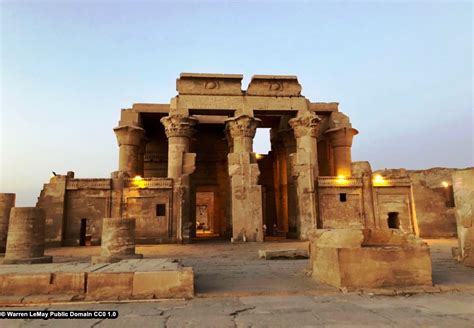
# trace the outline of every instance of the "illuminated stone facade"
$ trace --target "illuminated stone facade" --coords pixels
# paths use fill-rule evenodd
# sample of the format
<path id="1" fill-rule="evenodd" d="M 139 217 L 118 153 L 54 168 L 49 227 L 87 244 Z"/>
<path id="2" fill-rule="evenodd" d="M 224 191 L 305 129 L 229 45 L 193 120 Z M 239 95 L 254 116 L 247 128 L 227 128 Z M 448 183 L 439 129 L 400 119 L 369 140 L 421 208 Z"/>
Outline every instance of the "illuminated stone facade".
<path id="1" fill-rule="evenodd" d="M 136 219 L 135 236 L 138 243 L 191 242 L 201 232 L 208 232 L 235 241 L 263 241 L 266 235 L 307 240 L 314 229 L 341 228 L 399 229 L 406 232 L 417 233 L 417 225 L 410 180 L 406 172 L 385 172 L 376 178 L 367 162 L 352 162 L 351 149 L 354 136 L 358 134 L 346 115 L 339 111 L 337 103 L 312 102 L 301 95 L 301 86 L 295 76 L 255 75 L 246 90 L 241 90 L 242 75 L 182 73 L 177 80 L 177 95 L 167 104 L 134 104 L 132 108 L 122 109 L 119 124 L 114 130 L 119 148 L 118 171 L 105 179 L 75 179 L 73 172 L 54 177 L 43 188 L 37 205 L 46 211 L 46 240 L 49 245 L 79 245 L 100 243 L 103 218 L 120 217 Z M 256 154 L 252 146 L 257 128 L 270 128 L 271 150 L 268 154 Z M 205 208 L 206 225 L 195 223 Z"/>

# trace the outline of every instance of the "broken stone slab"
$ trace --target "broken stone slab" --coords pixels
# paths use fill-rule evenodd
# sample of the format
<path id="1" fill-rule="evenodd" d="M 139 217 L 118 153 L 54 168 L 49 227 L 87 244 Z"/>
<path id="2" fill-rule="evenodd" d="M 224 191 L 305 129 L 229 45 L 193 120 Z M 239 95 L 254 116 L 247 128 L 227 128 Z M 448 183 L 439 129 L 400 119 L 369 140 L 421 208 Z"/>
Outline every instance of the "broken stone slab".
<path id="1" fill-rule="evenodd" d="M 259 258 L 264 258 L 265 260 L 286 259 L 305 259 L 309 258 L 309 254 L 308 250 L 304 249 L 282 249 L 278 250 L 259 250 L 258 252 Z"/>

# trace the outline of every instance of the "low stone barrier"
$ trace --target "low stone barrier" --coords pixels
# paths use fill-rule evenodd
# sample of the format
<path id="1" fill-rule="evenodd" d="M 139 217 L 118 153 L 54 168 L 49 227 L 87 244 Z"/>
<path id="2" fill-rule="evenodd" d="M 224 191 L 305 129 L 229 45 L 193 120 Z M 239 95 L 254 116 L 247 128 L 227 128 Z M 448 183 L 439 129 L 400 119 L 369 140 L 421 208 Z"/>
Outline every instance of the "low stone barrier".
<path id="1" fill-rule="evenodd" d="M 194 294 L 194 277 L 192 268 L 183 266 L 175 261 L 168 259 L 149 259 L 145 260 L 124 260 L 120 262 L 111 264 L 70 263 L 38 264 L 32 272 L 28 272 L 24 266 L 15 265 L 2 267 L 0 274 L 0 304 L 8 304 L 24 302 L 29 299 L 40 302 L 45 301 L 114 300 L 151 299 L 173 299 L 192 298 Z"/>

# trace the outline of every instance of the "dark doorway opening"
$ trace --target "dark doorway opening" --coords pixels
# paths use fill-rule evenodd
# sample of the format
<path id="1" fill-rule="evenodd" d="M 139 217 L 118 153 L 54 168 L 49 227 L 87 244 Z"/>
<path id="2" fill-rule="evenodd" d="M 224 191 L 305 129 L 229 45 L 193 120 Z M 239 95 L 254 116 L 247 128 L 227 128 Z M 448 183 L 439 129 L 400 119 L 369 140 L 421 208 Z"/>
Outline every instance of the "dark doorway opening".
<path id="1" fill-rule="evenodd" d="M 80 229 L 80 236 L 79 245 L 82 246 L 90 246 L 91 244 L 91 234 L 89 233 L 90 227 L 90 220 L 86 218 L 82 218 L 81 220 Z"/>
<path id="2" fill-rule="evenodd" d="M 399 229 L 400 227 L 400 221 L 398 216 L 398 212 L 389 212 L 387 221 L 388 223 L 388 228 L 393 229 Z"/>

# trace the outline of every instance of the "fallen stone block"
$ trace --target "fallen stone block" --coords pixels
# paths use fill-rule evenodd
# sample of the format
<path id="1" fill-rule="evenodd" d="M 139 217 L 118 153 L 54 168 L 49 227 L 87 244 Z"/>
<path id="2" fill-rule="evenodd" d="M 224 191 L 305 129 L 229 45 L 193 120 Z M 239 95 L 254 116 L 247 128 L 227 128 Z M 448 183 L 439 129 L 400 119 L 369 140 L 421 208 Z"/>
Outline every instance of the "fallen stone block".
<path id="1" fill-rule="evenodd" d="M 305 259 L 309 258 L 309 254 L 308 250 L 304 249 L 283 249 L 279 250 L 259 250 L 258 253 L 259 258 L 264 258 L 265 260 L 288 259 Z"/>

